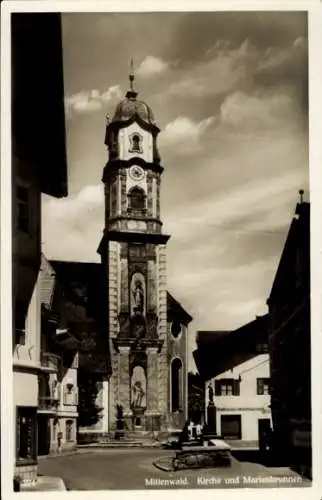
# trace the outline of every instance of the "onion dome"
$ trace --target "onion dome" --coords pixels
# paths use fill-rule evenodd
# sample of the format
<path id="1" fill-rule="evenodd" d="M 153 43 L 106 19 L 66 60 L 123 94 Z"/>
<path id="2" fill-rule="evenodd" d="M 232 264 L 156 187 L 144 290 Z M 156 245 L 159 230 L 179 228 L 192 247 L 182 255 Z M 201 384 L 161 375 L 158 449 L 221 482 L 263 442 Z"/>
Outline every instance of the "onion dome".
<path id="1" fill-rule="evenodd" d="M 150 107 L 143 101 L 137 99 L 138 94 L 133 88 L 134 74 L 132 65 L 132 70 L 129 76 L 130 82 L 130 90 L 128 90 L 125 97 L 116 107 L 115 113 L 113 117 L 112 122 L 122 122 L 127 121 L 137 116 L 143 121 L 148 124 L 155 126 L 157 126 L 153 113 Z"/>

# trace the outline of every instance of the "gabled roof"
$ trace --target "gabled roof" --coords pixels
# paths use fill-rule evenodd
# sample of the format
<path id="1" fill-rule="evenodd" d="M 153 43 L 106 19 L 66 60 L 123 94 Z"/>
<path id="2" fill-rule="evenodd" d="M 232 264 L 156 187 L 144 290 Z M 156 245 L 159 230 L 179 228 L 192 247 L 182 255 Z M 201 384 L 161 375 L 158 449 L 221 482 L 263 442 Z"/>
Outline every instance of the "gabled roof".
<path id="1" fill-rule="evenodd" d="M 192 317 L 175 298 L 168 292 L 167 293 L 167 308 L 168 320 L 172 322 L 172 319 L 180 319 L 180 320 L 183 324 L 188 325 L 193 319 Z"/>
<path id="2" fill-rule="evenodd" d="M 267 343 L 268 339 L 268 314 L 256 317 L 254 320 L 236 329 L 229 332 L 225 331 L 202 332 L 198 332 L 197 337 L 197 344 L 198 348 L 192 353 L 199 373 L 205 380 L 207 380 L 225 371 L 260 354 L 257 350 L 257 345 Z"/>
<path id="3" fill-rule="evenodd" d="M 267 300 L 267 304 L 274 300 L 279 300 L 279 297 L 285 295 L 289 286 L 294 287 L 294 271 L 296 263 L 296 257 L 297 247 L 305 248 L 307 253 L 307 258 L 309 261 L 310 228 L 310 204 L 306 202 L 297 204 L 295 214 L 290 226 L 282 253 L 274 279 L 270 294 Z"/>

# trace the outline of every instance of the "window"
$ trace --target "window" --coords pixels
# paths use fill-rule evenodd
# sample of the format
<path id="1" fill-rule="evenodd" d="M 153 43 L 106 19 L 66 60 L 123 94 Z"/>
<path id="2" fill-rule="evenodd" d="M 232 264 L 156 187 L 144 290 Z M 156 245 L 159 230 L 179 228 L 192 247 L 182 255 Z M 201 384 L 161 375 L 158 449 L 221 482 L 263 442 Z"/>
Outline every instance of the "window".
<path id="1" fill-rule="evenodd" d="M 68 383 L 66 383 L 64 387 L 64 405 L 75 405 L 77 404 L 76 397 L 76 389 L 72 383 L 70 382 Z"/>
<path id="2" fill-rule="evenodd" d="M 17 432 L 16 441 L 16 461 L 36 461 L 37 455 L 37 442 L 36 438 L 37 426 L 37 409 L 32 407 L 16 407 L 16 434 Z"/>
<path id="3" fill-rule="evenodd" d="M 182 393 L 183 369 L 182 362 L 179 358 L 175 358 L 171 364 L 171 411 L 174 412 L 182 410 Z"/>
<path id="4" fill-rule="evenodd" d="M 66 423 L 66 441 L 73 441 L 74 439 L 73 434 L 73 430 L 74 424 L 73 420 L 67 420 Z"/>
<path id="5" fill-rule="evenodd" d="M 15 345 L 20 344 L 25 345 L 25 324 L 27 313 L 28 308 L 28 304 L 21 300 L 15 299 L 15 309 L 14 328 L 15 334 L 14 339 Z"/>
<path id="6" fill-rule="evenodd" d="M 131 143 L 129 151 L 131 152 L 142 153 L 142 149 L 141 145 L 142 141 L 142 137 L 139 134 L 135 133 L 130 138 Z"/>
<path id="7" fill-rule="evenodd" d="M 141 427 L 141 419 L 140 417 L 136 417 L 135 420 L 135 426 L 137 427 Z"/>
<path id="8" fill-rule="evenodd" d="M 129 196 L 129 209 L 132 210 L 137 211 L 141 211 L 145 210 L 145 194 L 143 190 L 139 188 L 135 187 L 130 192 L 128 196 Z"/>
<path id="9" fill-rule="evenodd" d="M 216 396 L 239 396 L 240 394 L 240 384 L 239 380 L 231 379 L 220 379 L 215 382 L 215 390 Z"/>
<path id="10" fill-rule="evenodd" d="M 262 343 L 258 343 L 256 347 L 256 352 L 262 354 L 267 353 L 269 352 L 268 347 L 268 343 L 266 342 L 260 342 Z"/>
<path id="11" fill-rule="evenodd" d="M 20 185 L 16 187 L 17 219 L 17 228 L 25 233 L 29 233 L 30 229 L 30 193 L 28 188 Z"/>
<path id="12" fill-rule="evenodd" d="M 257 394 L 260 395 L 269 395 L 270 393 L 270 382 L 269 378 L 257 378 Z"/>
<path id="13" fill-rule="evenodd" d="M 117 208 L 117 189 L 116 180 L 113 185 L 112 184 L 110 203 L 111 201 L 111 212 L 113 216 L 116 214 Z"/>

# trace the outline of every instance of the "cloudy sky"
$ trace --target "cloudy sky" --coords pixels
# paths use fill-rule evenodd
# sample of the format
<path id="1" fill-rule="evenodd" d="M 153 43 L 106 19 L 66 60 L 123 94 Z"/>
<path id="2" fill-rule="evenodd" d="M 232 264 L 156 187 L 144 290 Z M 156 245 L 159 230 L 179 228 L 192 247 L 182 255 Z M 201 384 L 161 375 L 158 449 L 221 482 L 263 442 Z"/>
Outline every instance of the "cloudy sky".
<path id="1" fill-rule="evenodd" d="M 161 197 L 161 207 L 165 232 L 172 235 L 168 245 L 168 289 L 194 317 L 190 333 L 192 351 L 196 331 L 200 329 L 233 329 L 266 312 L 266 302 L 301 187 L 308 191 L 307 46 L 306 14 L 287 12 L 179 13 L 108 14 L 63 14 L 63 39 L 70 196 L 62 200 L 43 197 L 43 235 L 44 251 L 49 258 L 99 262 L 96 250 L 102 234 L 104 198 L 101 175 L 108 156 L 104 145 L 105 113 L 113 114 L 115 106 L 127 91 L 130 59 L 134 58 L 136 78 L 135 86 L 140 98 L 151 106 L 161 129 L 159 143 L 164 169 Z"/>

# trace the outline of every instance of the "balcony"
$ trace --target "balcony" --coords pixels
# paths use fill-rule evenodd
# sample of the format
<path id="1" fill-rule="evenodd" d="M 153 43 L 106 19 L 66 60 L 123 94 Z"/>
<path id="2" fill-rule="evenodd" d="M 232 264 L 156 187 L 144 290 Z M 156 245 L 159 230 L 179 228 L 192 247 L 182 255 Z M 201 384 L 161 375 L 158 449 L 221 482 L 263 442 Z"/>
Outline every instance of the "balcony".
<path id="1" fill-rule="evenodd" d="M 56 413 L 59 401 L 55 398 L 50 396 L 45 397 L 41 396 L 39 396 L 38 401 L 38 413 L 43 413 L 52 414 Z"/>
<path id="2" fill-rule="evenodd" d="M 61 357 L 53 353 L 43 352 L 42 352 L 40 356 L 41 371 L 45 371 L 51 373 L 55 373 L 59 372 L 61 365 Z"/>

